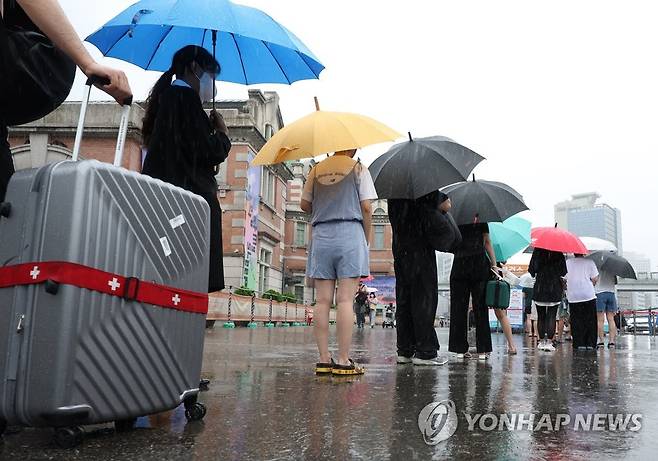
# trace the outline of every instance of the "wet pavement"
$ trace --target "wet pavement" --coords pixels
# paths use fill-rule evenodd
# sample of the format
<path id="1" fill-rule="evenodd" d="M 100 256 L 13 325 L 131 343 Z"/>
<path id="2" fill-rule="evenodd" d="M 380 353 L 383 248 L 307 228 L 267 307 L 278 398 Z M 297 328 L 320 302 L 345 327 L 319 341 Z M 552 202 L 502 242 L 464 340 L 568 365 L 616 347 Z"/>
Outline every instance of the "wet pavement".
<path id="1" fill-rule="evenodd" d="M 138 419 L 138 427 L 131 432 L 115 434 L 110 426 L 89 428 L 84 444 L 74 450 L 61 450 L 53 444 L 49 429 L 26 429 L 17 434 L 7 435 L 0 449 L 0 459 L 133 460 L 326 460 L 529 459 L 655 459 L 658 434 L 658 346 L 655 338 L 626 336 L 618 340 L 618 350 L 584 351 L 573 353 L 568 342 L 552 354 L 535 350 L 528 339 L 515 334 L 519 355 L 507 356 L 503 335 L 493 334 L 494 351 L 488 361 L 462 360 L 445 353 L 451 362 L 437 369 L 394 364 L 395 330 L 378 328 L 355 331 L 355 359 L 367 365 L 367 374 L 360 378 L 315 377 L 312 369 L 316 356 L 312 328 L 243 329 L 227 330 L 217 327 L 207 333 L 203 376 L 212 379 L 211 389 L 200 397 L 209 406 L 205 421 L 187 423 L 182 408 L 163 414 Z M 453 436 L 430 447 L 418 428 L 418 415 L 427 404 L 447 400 L 454 401 L 458 426 Z M 639 431 L 609 429 L 590 431 L 574 427 L 573 418 L 594 414 L 642 414 Z M 535 415 L 536 419 L 519 430 L 489 430 L 501 414 Z M 555 425 L 557 414 L 568 415 L 573 420 L 557 430 L 534 426 L 545 412 Z M 469 418 L 488 413 L 495 415 L 474 423 L 469 431 Z M 438 329 L 442 346 L 447 346 L 447 329 Z"/>

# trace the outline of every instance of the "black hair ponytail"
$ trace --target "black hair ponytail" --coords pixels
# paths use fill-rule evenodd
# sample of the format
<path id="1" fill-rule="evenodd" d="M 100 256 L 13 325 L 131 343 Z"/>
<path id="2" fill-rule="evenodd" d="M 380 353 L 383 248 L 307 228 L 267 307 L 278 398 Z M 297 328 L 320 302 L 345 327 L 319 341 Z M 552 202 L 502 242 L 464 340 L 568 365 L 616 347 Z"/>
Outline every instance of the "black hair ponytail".
<path id="1" fill-rule="evenodd" d="M 154 129 L 155 121 L 159 106 L 159 98 L 163 91 L 170 86 L 174 73 L 173 69 L 171 68 L 160 77 L 151 90 L 146 101 L 146 112 L 143 121 L 142 133 L 143 137 L 143 142 L 146 147 L 149 144 L 151 135 Z"/>

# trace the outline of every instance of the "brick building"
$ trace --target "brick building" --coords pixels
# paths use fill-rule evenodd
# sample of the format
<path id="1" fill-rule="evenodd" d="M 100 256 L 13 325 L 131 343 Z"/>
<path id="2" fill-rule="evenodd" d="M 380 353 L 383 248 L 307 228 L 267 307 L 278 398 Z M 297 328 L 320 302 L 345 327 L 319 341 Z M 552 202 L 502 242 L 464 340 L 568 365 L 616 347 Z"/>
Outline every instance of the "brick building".
<path id="1" fill-rule="evenodd" d="M 233 147 L 228 160 L 220 166 L 218 181 L 220 202 L 224 211 L 223 220 L 224 261 L 227 286 L 239 287 L 245 285 L 245 271 L 255 271 L 252 278 L 256 283 L 250 287 L 262 292 L 272 289 L 281 291 L 283 287 L 285 214 L 288 180 L 293 178 L 290 168 L 284 164 L 262 167 L 250 167 L 249 163 L 269 138 L 283 126 L 277 93 L 250 90 L 248 101 L 220 101 L 218 106 L 228 126 Z M 249 251 L 245 241 L 249 221 L 247 217 L 248 197 L 252 190 L 259 197 L 257 214 L 258 218 L 257 242 L 254 248 L 256 264 L 250 268 L 245 256 Z M 250 169 L 252 178 L 257 178 L 258 184 L 249 185 Z"/>
<path id="2" fill-rule="evenodd" d="M 218 195 L 223 211 L 223 234 L 226 286 L 238 287 L 246 284 L 246 272 L 251 272 L 252 287 L 261 292 L 271 289 L 293 292 L 299 299 L 314 300 L 313 290 L 304 288 L 304 276 L 307 254 L 307 247 L 311 234 L 307 216 L 299 207 L 302 189 L 311 163 L 292 162 L 264 167 L 250 167 L 249 162 L 271 136 L 283 127 L 278 94 L 250 89 L 248 100 L 218 101 L 217 105 L 227 124 L 233 146 L 227 161 L 222 164 L 217 175 Z M 26 125 L 11 128 L 9 138 L 16 169 L 33 168 L 52 162 L 70 159 L 81 103 L 68 102 L 44 118 Z M 106 102 L 92 102 L 88 109 L 80 157 L 84 159 L 94 159 L 112 163 L 121 111 L 117 104 Z M 393 262 L 391 250 L 392 237 L 385 200 L 373 202 L 374 211 L 371 250 L 371 274 L 376 275 L 393 275 Z M 123 167 L 136 171 L 140 170 L 142 154 L 141 128 L 144 109 L 138 104 L 133 105 L 123 160 Z M 257 227 L 252 247 L 245 240 L 249 234 L 249 199 L 253 194 L 257 203 Z"/>
<path id="3" fill-rule="evenodd" d="M 65 103 L 52 113 L 41 119 L 23 126 L 9 128 L 9 140 L 16 170 L 34 168 L 53 162 L 70 159 L 72 152 L 81 103 Z M 100 161 L 112 163 L 114 158 L 117 132 L 121 116 L 121 109 L 116 103 L 96 102 L 90 105 L 87 112 L 85 134 L 81 144 L 80 155 L 81 159 L 96 159 Z M 136 171 L 140 169 L 141 155 L 141 121 L 144 115 L 144 109 L 135 103 L 131 116 L 123 157 L 123 166 Z"/>

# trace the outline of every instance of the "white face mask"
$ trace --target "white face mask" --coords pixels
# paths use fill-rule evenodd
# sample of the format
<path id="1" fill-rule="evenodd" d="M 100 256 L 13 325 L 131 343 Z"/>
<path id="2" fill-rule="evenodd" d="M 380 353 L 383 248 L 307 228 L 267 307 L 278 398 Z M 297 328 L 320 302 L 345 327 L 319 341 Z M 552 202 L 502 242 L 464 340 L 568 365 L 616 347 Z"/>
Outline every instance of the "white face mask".
<path id="1" fill-rule="evenodd" d="M 199 95 L 202 102 L 212 101 L 213 98 L 217 93 L 214 79 L 212 75 L 206 72 L 204 72 L 200 77 L 196 76 L 199 79 L 200 85 Z"/>

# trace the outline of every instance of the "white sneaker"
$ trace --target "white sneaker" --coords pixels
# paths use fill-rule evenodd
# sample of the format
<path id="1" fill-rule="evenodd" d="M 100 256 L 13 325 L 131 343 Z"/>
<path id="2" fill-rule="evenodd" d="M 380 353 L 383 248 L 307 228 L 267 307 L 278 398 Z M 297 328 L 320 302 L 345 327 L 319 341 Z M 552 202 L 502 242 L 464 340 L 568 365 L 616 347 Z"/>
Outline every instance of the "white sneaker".
<path id="1" fill-rule="evenodd" d="M 412 363 L 412 359 L 411 358 L 399 355 L 397 357 L 397 364 L 405 364 Z"/>
<path id="2" fill-rule="evenodd" d="M 479 353 L 478 356 L 478 360 L 487 360 L 489 358 L 489 354 L 487 353 Z"/>
<path id="3" fill-rule="evenodd" d="M 550 352 L 554 352 L 556 349 L 552 343 L 553 342 L 547 341 L 544 347 L 544 351 Z"/>
<path id="4" fill-rule="evenodd" d="M 414 357 L 412 361 L 414 365 L 427 366 L 440 366 L 445 364 L 449 361 L 446 359 L 442 359 L 438 357 L 437 357 L 430 359 L 422 359 Z"/>
<path id="5" fill-rule="evenodd" d="M 458 353 L 457 356 L 458 359 L 470 359 L 472 356 L 470 352 L 465 352 L 467 353 Z"/>

